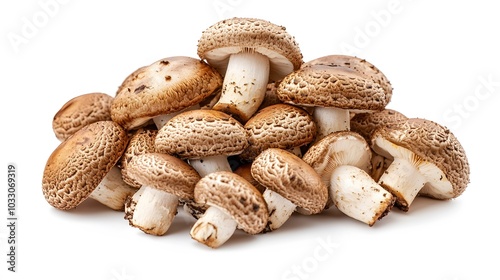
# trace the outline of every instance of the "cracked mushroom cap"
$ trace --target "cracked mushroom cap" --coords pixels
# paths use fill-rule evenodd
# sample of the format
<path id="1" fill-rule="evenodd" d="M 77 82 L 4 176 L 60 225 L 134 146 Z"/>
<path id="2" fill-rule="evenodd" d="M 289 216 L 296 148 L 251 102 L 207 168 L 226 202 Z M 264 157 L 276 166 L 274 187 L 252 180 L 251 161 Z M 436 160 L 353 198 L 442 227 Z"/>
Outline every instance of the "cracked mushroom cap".
<path id="1" fill-rule="evenodd" d="M 265 108 L 257 112 L 253 117 L 248 120 L 244 126 L 247 132 L 249 145 L 240 156 L 244 160 L 251 161 L 257 157 L 260 153 L 268 148 L 274 148 L 289 149 L 302 146 L 313 141 L 316 136 L 316 125 L 311 115 L 301 108 L 292 105 L 284 104 L 277 104 Z"/>
<path id="2" fill-rule="evenodd" d="M 325 65 L 318 64 L 302 68 L 287 75 L 280 83 L 277 92 L 277 96 L 282 102 L 297 105 L 313 107 L 332 107 L 349 110 L 356 112 L 379 111 L 384 109 L 387 104 L 387 98 L 384 89 L 370 78 L 346 67 L 332 67 Z"/>
<path id="3" fill-rule="evenodd" d="M 63 141 L 83 127 L 91 123 L 99 121 L 111 121 L 111 115 L 110 110 L 113 99 L 113 97 L 103 93 L 96 92 L 94 93 L 89 93 L 77 96 L 66 102 L 53 117 L 52 126 L 56 137 L 61 141 Z"/>
<path id="4" fill-rule="evenodd" d="M 119 160 L 123 153 L 126 147 L 128 139 L 126 131 L 120 126 L 114 122 L 110 121 L 100 121 L 88 125 L 79 130 L 59 145 L 51 154 L 46 163 L 43 175 L 42 184 L 42 190 L 45 198 L 49 204 L 58 209 L 67 210 L 74 208 L 86 199 L 95 189 L 111 169 Z"/>
<path id="5" fill-rule="evenodd" d="M 310 61 L 303 64 L 302 67 L 306 67 L 312 65 L 324 65 L 332 67 L 345 67 L 353 70 L 361 74 L 370 78 L 377 83 L 384 89 L 386 96 L 386 103 L 390 102 L 392 95 L 392 86 L 387 78 L 376 66 L 369 62 L 364 59 L 359 58 L 354 56 L 344 55 L 328 55 Z"/>
<path id="6" fill-rule="evenodd" d="M 466 154 L 461 144 L 451 131 L 445 127 L 432 121 L 419 118 L 411 118 L 403 122 L 389 126 L 382 127 L 375 131 L 372 138 L 372 148 L 378 153 L 388 158 L 392 158 L 409 151 L 416 155 L 416 160 L 428 162 L 435 166 L 441 174 L 435 179 L 430 178 L 430 181 L 420 190 L 419 194 L 438 199 L 447 199 L 456 198 L 464 192 L 470 180 L 470 168 Z"/>
<path id="7" fill-rule="evenodd" d="M 252 163 L 251 171 L 252 175 L 259 183 L 282 196 L 297 206 L 302 208 L 313 214 L 319 213 L 325 208 L 328 197 L 328 189 L 314 169 L 301 159 L 293 154 L 284 150 L 275 148 L 269 148 L 261 153 Z"/>
<path id="8" fill-rule="evenodd" d="M 141 67 L 127 77 L 118 89 L 111 108 L 111 116 L 113 120 L 128 130 L 140 127 L 154 117 L 177 112 L 199 103 L 222 86 L 222 77 L 216 70 L 206 63 L 198 59 L 181 56 L 165 58 L 157 61 L 148 66 Z"/>
<path id="9" fill-rule="evenodd" d="M 148 186 L 175 195 L 184 200 L 192 200 L 194 197 L 194 188 L 196 183 L 200 180 L 200 176 L 190 165 L 178 158 L 167 154 L 153 153 L 146 153 L 132 158 L 125 170 L 128 176 L 143 186 Z"/>
<path id="10" fill-rule="evenodd" d="M 373 132 L 377 129 L 382 126 L 395 124 L 401 121 L 404 121 L 408 119 L 405 115 L 395 110 L 391 109 L 386 109 L 377 112 L 365 113 L 361 113 L 357 114 L 352 118 L 350 122 L 351 130 L 358 133 L 362 136 L 368 141 L 371 139 Z"/>
<path id="11" fill-rule="evenodd" d="M 219 111 L 213 110 L 190 110 L 177 115 L 167 122 L 158 132 L 155 142 L 156 151 L 162 153 L 175 154 L 182 158 L 197 159 L 197 158 L 222 155 L 230 156 L 239 154 L 248 146 L 247 135 L 243 125 L 229 115 Z"/>
<path id="12" fill-rule="evenodd" d="M 294 38 L 286 31 L 285 27 L 279 26 L 264 20 L 252 18 L 230 18 L 216 23 L 205 30 L 198 42 L 198 54 L 200 58 L 206 60 L 209 64 L 213 66 L 223 75 L 226 71 L 230 55 L 236 53 L 252 51 L 267 56 L 270 62 L 270 72 L 269 81 L 276 81 L 300 67 L 303 62 L 300 49 Z"/>
<path id="13" fill-rule="evenodd" d="M 196 185 L 194 192 L 194 198 L 196 202 L 221 209 L 235 220 L 239 228 L 250 234 L 256 234 L 262 232 L 266 225 L 269 217 L 266 203 L 260 192 L 251 184 L 242 177 L 234 173 L 225 171 L 217 171 L 209 174 L 202 178 Z"/>

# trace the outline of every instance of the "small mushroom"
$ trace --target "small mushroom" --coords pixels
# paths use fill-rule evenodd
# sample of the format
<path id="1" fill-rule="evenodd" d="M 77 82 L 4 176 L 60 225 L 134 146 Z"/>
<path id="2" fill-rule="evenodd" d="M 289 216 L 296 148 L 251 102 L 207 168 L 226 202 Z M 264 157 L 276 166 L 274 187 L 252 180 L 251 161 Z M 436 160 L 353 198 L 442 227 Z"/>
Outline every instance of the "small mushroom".
<path id="1" fill-rule="evenodd" d="M 81 95 L 75 97 L 66 102 L 53 117 L 52 126 L 55 135 L 58 140 L 63 141 L 83 127 L 91 123 L 99 121 L 110 121 L 111 117 L 110 110 L 113 99 L 113 97 L 103 93 L 95 92 Z"/>
<path id="2" fill-rule="evenodd" d="M 249 234 L 259 234 L 265 227 L 269 216 L 265 202 L 260 192 L 251 184 L 240 176 L 234 173 L 225 171 L 221 171 L 211 173 L 199 180 L 194 189 L 194 198 L 196 203 L 208 205 L 208 208 L 192 227 L 190 234 L 193 239 L 212 248 L 216 248 L 222 245 L 233 235 L 234 231 L 238 228 Z"/>
<path id="3" fill-rule="evenodd" d="M 372 147 L 375 152 L 393 160 L 378 182 L 382 186 L 388 190 L 397 198 L 396 206 L 407 212 L 410 206 L 418 194 L 437 199 L 449 199 L 456 198 L 464 192 L 469 182 L 469 164 L 464 150 L 460 143 L 450 130 L 443 126 L 432 121 L 419 118 L 411 118 L 405 121 L 389 126 L 383 126 L 375 131 L 372 138 Z"/>
<path id="4" fill-rule="evenodd" d="M 222 77 L 216 70 L 206 63 L 198 59 L 181 56 L 163 58 L 149 65 L 139 68 L 127 77 L 120 86 L 113 101 L 111 108 L 111 116 L 113 120 L 128 130 L 139 128 L 152 119 L 159 129 L 175 114 L 197 105 L 206 98 L 212 95 L 222 84 Z"/>
<path id="5" fill-rule="evenodd" d="M 298 207 L 302 208 L 312 214 L 320 213 L 325 207 L 328 197 L 328 189 L 314 169 L 300 158 L 290 152 L 276 148 L 269 148 L 257 156 L 253 162 L 251 168 L 251 174 L 260 184 L 266 187 L 263 195 L 268 207 L 269 215 L 269 220 L 265 230 L 272 231 L 281 227 L 289 218 Z"/>
<path id="6" fill-rule="evenodd" d="M 42 182 L 42 190 L 45 198 L 49 204 L 58 209 L 67 210 L 75 208 L 86 199 L 90 197 L 115 210 L 123 210 L 126 197 L 136 193 L 134 189 L 121 180 L 121 173 L 116 165 L 125 150 L 128 139 L 126 131 L 113 121 L 98 121 L 83 127 L 64 141 L 52 152 L 45 165 Z"/>
<path id="7" fill-rule="evenodd" d="M 302 63 L 302 55 L 298 46 L 294 39 L 283 27 L 264 20 L 251 18 L 230 18 L 216 23 L 205 30 L 198 42 L 198 55 L 219 71 L 224 77 L 221 98 L 213 109 L 228 113 L 244 123 L 255 113 L 262 102 L 265 94 L 267 84 L 280 79 L 291 72 L 299 68 Z"/>
<path id="8" fill-rule="evenodd" d="M 164 235 L 168 230 L 177 212 L 177 208 L 179 199 L 190 200 L 194 199 L 194 187 L 201 177 L 193 168 L 183 161 L 171 155 L 155 153 L 146 153 L 132 158 L 132 159 L 124 170 L 129 178 L 131 178 L 142 185 L 140 189 L 131 197 L 127 201 L 125 211 L 125 217 L 131 226 L 136 227 L 149 234 L 158 235 Z"/>

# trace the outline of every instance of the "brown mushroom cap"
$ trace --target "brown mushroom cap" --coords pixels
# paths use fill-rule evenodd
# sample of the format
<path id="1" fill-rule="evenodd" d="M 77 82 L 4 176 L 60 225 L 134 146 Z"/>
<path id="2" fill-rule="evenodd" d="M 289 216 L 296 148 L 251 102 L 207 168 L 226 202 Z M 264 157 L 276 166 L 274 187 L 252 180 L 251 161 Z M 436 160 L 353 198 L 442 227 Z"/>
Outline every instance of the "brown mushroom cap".
<path id="1" fill-rule="evenodd" d="M 373 111 L 379 111 L 384 109 L 387 104 L 387 99 L 383 88 L 377 83 L 370 78 L 359 73 L 351 69 L 343 67 L 332 67 L 317 64 L 302 68 L 288 75 L 281 81 L 277 91 L 278 98 L 285 103 L 306 106 L 334 107 L 342 109 L 353 110 L 354 112 Z"/>
<path id="2" fill-rule="evenodd" d="M 89 93 L 77 96 L 66 102 L 53 117 L 52 126 L 56 137 L 61 141 L 66 139 L 80 129 L 85 126 L 93 122 L 111 120 L 110 110 L 113 99 L 113 97 L 103 93 L 96 92 L 94 93 Z"/>
<path id="3" fill-rule="evenodd" d="M 252 18 L 230 18 L 216 23 L 205 30 L 198 42 L 198 53 L 199 57 L 205 60 L 211 65 L 215 67 L 223 76 L 226 72 L 228 61 L 231 54 L 238 53 L 251 50 L 264 55 L 268 57 L 270 61 L 270 72 L 269 81 L 276 81 L 293 71 L 299 68 L 303 62 L 302 58 L 302 54 L 294 38 L 288 33 L 284 27 L 276 25 L 268 21 Z"/>
<path id="4" fill-rule="evenodd" d="M 42 190 L 46 200 L 51 205 L 59 209 L 68 210 L 76 207 L 90 195 L 109 171 L 118 161 L 122 155 L 126 147 L 128 139 L 126 131 L 120 126 L 114 122 L 110 121 L 100 121 L 89 124 L 76 132 L 71 136 L 60 144 L 52 153 L 48 159 L 44 170 L 42 184 Z"/>
<path id="5" fill-rule="evenodd" d="M 357 114 L 352 118 L 350 122 L 351 130 L 358 133 L 362 136 L 369 142 L 374 131 L 378 128 L 382 126 L 395 124 L 401 121 L 408 119 L 405 115 L 395 110 L 391 109 L 386 109 L 377 112 L 365 113 L 361 113 Z"/>
<path id="6" fill-rule="evenodd" d="M 217 171 L 209 174 L 201 179 L 196 185 L 194 192 L 195 202 L 205 204 L 211 206 L 215 206 L 229 214 L 236 222 L 239 228 L 250 234 L 256 234 L 261 232 L 265 227 L 269 216 L 266 203 L 261 194 L 255 187 L 243 178 L 235 173 L 224 171 Z"/>
<path id="7" fill-rule="evenodd" d="M 234 171 L 234 173 L 239 175 L 242 177 L 250 183 L 259 190 L 260 193 L 263 193 L 265 191 L 266 187 L 262 186 L 259 182 L 254 179 L 251 173 L 251 163 L 246 163 L 239 165 Z"/>
<path id="8" fill-rule="evenodd" d="M 352 69 L 357 72 L 361 74 L 370 78 L 377 83 L 384 89 L 386 96 L 386 103 L 390 102 L 392 95 L 392 86 L 386 76 L 376 67 L 371 63 L 363 59 L 357 57 L 345 55 L 328 55 L 310 61 L 303 64 L 302 67 L 306 67 L 312 65 L 324 65 L 332 67 L 344 67 Z"/>
<path id="9" fill-rule="evenodd" d="M 127 176 L 133 179 L 141 185 L 155 188 L 177 196 L 181 199 L 190 200 L 194 198 L 194 188 L 196 183 L 200 180 L 200 176 L 191 166 L 180 159 L 167 154 L 153 153 L 147 153 L 133 157 L 125 170 Z"/>
<path id="10" fill-rule="evenodd" d="M 154 117 L 177 112 L 199 103 L 215 91 L 222 86 L 222 77 L 216 70 L 206 63 L 197 59 L 188 57 L 179 56 L 175 57 L 170 57 L 159 60 L 150 65 L 139 68 L 126 78 L 118 90 L 111 107 L 111 116 L 113 120 L 129 130 L 139 127 Z"/>
<path id="11" fill-rule="evenodd" d="M 295 106 L 286 104 L 277 104 L 265 108 L 259 111 L 251 118 L 247 122 L 244 127 L 247 131 L 249 145 L 240 156 L 244 160 L 250 161 L 257 157 L 260 153 L 268 148 L 275 148 L 288 149 L 301 146 L 309 143 L 313 141 L 316 135 L 316 125 L 312 117 L 304 110 Z"/>
<path id="12" fill-rule="evenodd" d="M 128 145 L 120 161 L 122 170 L 127 169 L 127 164 L 131 161 L 133 157 L 143 154 L 155 152 L 155 140 L 158 130 L 155 128 L 140 128 L 134 132 L 130 138 Z M 140 184 L 131 178 L 127 176 L 125 172 L 122 171 L 122 177 L 124 182 L 133 187 L 140 188 L 142 184 Z"/>
<path id="13" fill-rule="evenodd" d="M 156 151 L 162 153 L 175 154 L 182 158 L 197 159 L 197 158 L 221 155 L 227 156 L 240 154 L 248 145 L 246 132 L 242 124 L 227 114 L 214 110 L 190 110 L 182 113 L 174 117 L 163 126 L 158 132 L 155 143 Z"/>
<path id="14" fill-rule="evenodd" d="M 328 197 L 328 189 L 314 169 L 301 159 L 291 153 L 281 149 L 273 148 L 269 148 L 261 153 L 252 163 L 251 172 L 253 176 L 257 181 L 271 190 L 279 194 L 299 207 L 303 208 L 313 214 L 321 212 L 325 207 Z"/>
<path id="15" fill-rule="evenodd" d="M 386 151 L 380 151 L 380 148 L 375 145 L 375 139 L 380 137 L 396 145 L 411 151 L 424 161 L 428 161 L 436 166 L 444 173 L 451 184 L 453 189 L 451 193 L 451 197 L 440 197 L 441 193 L 437 192 L 432 189 L 432 185 L 426 184 L 419 194 L 442 199 L 457 197 L 464 192 L 469 182 L 470 170 L 468 160 L 466 156 L 465 151 L 458 140 L 450 130 L 443 126 L 435 122 L 419 118 L 411 118 L 407 120 L 390 126 L 382 127 L 375 131 L 372 138 L 372 147 L 378 154 L 389 156 Z"/>

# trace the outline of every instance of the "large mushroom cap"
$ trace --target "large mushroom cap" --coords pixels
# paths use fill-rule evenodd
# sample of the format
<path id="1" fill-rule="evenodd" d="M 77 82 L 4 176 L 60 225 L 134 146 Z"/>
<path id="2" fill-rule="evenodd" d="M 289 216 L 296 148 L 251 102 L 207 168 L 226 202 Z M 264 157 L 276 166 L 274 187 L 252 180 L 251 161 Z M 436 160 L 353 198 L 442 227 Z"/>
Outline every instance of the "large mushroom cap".
<path id="1" fill-rule="evenodd" d="M 303 62 L 302 58 L 302 54 L 294 38 L 288 33 L 284 27 L 276 25 L 268 21 L 252 18 L 232 18 L 220 21 L 205 30 L 198 42 L 198 54 L 200 58 L 205 59 L 208 63 L 216 68 L 220 73 L 224 75 L 231 54 L 238 53 L 249 50 L 259 53 L 268 57 L 270 61 L 270 81 L 276 81 L 293 71 L 299 68 Z"/>
<path id="2" fill-rule="evenodd" d="M 111 109 L 111 116 L 113 120 L 123 126 L 128 130 L 139 127 L 154 117 L 177 112 L 197 104 L 213 93 L 222 86 L 222 77 L 216 70 L 206 63 L 198 59 L 187 57 L 179 56 L 165 58 L 157 61 L 148 66 L 141 67 L 128 76 L 119 88 L 113 102 Z"/>
<path id="3" fill-rule="evenodd" d="M 206 204 L 210 206 L 215 206 L 231 216 L 237 223 L 239 228 L 248 233 L 253 234 L 260 233 L 265 227 L 269 216 L 266 203 L 261 194 L 255 187 L 243 178 L 235 173 L 224 171 L 219 171 L 208 174 L 197 183 L 194 191 L 195 201 L 198 203 Z"/>
<path id="4" fill-rule="evenodd" d="M 384 109 L 387 104 L 386 94 L 383 88 L 377 83 L 370 78 L 359 73 L 349 68 L 343 67 L 334 67 L 318 64 L 302 68 L 287 75 L 280 83 L 277 92 L 277 97 L 285 103 L 306 106 L 332 107 L 350 110 L 354 112 L 373 111 L 379 111 Z"/>
<path id="5" fill-rule="evenodd" d="M 63 141 L 83 127 L 93 122 L 111 120 L 110 110 L 113 99 L 111 96 L 103 93 L 96 92 L 94 93 L 89 93 L 77 96 L 66 102 L 53 117 L 52 125 L 55 135 L 59 140 Z"/>
<path id="6" fill-rule="evenodd" d="M 204 157 L 223 155 L 227 156 L 240 154 L 248 145 L 246 132 L 242 124 L 230 116 L 222 112 L 214 110 L 190 110 L 182 113 L 174 117 L 163 126 L 158 132 L 155 143 L 157 152 L 179 155 L 182 158 L 194 159 Z"/>
<path id="7" fill-rule="evenodd" d="M 381 146 L 384 142 L 384 140 L 389 142 L 393 146 L 404 148 L 414 153 L 420 159 L 431 163 L 441 170 L 451 184 L 452 189 L 448 190 L 436 189 L 432 182 L 428 182 L 420 192 L 420 194 L 439 199 L 447 199 L 457 197 L 464 192 L 469 182 L 470 169 L 467 157 L 465 151 L 459 141 L 450 130 L 443 126 L 432 121 L 419 118 L 411 118 L 403 122 L 400 122 L 391 126 L 384 126 L 375 131 L 372 138 L 372 148 L 378 153 L 390 158 L 393 155 L 387 154 L 391 152 Z"/>
<path id="8" fill-rule="evenodd" d="M 153 153 L 147 153 L 133 157 L 125 170 L 127 176 L 144 186 L 152 187 L 157 189 L 177 196 L 181 199 L 190 200 L 194 198 L 194 188 L 196 183 L 200 180 L 200 176 L 190 165 L 175 157 L 167 154 Z"/>
<path id="9" fill-rule="evenodd" d="M 94 190 L 114 165 L 118 162 L 126 147 L 128 139 L 126 131 L 120 126 L 114 122 L 110 121 L 100 121 L 88 125 L 79 130 L 59 145 L 52 153 L 48 159 L 44 170 L 42 184 L 42 191 L 48 203 L 56 208 L 66 210 L 74 208 L 87 198 Z"/>
<path id="10" fill-rule="evenodd" d="M 254 178 L 260 183 L 271 190 L 279 194 L 297 206 L 302 208 L 313 214 L 321 212 L 325 207 L 328 197 L 328 189 L 314 169 L 301 159 L 291 153 L 281 149 L 273 148 L 269 148 L 261 153 L 252 163 L 251 172 Z"/>
<path id="11" fill-rule="evenodd" d="M 408 119 L 405 115 L 395 110 L 391 109 L 385 109 L 379 112 L 361 113 L 357 114 L 350 120 L 351 130 L 358 133 L 364 137 L 368 142 L 371 139 L 373 132 L 381 126 L 392 125 L 404 120 Z"/>

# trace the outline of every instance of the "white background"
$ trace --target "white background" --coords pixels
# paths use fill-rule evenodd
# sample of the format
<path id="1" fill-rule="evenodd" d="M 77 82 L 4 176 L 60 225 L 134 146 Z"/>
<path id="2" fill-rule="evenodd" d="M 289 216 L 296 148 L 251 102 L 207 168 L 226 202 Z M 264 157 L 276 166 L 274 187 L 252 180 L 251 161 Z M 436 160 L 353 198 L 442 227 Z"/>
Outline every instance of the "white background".
<path id="1" fill-rule="evenodd" d="M 500 22 L 494 1 L 439 1 L 283 1 L 217 0 L 195 1 L 83 1 L 29 0 L 25 1 L 4 1 L 0 4 L 1 92 L 1 153 L 0 216 L 3 222 L 0 228 L 0 279 L 88 279 L 123 280 L 170 279 L 202 277 L 224 279 L 431 279 L 441 280 L 499 279 L 498 259 L 500 253 L 497 198 L 500 194 L 497 162 L 500 155 L 496 135 L 500 85 L 498 26 Z M 233 16 L 258 17 L 285 26 L 300 45 L 305 61 L 329 54 L 351 54 L 367 59 L 384 72 L 394 87 L 393 99 L 389 106 L 409 116 L 431 119 L 449 127 L 459 139 L 467 152 L 471 168 L 471 183 L 463 195 L 453 201 L 437 201 L 418 197 L 407 214 L 396 210 L 370 228 L 332 209 L 316 216 L 294 216 L 279 230 L 265 235 L 251 236 L 238 232 L 225 244 L 216 250 L 205 247 L 190 239 L 189 230 L 194 220 L 182 214 L 177 217 L 167 235 L 160 237 L 149 236 L 128 225 L 121 213 L 112 211 L 94 202 L 86 202 L 73 211 L 63 212 L 48 206 L 41 193 L 41 179 L 46 160 L 58 143 L 51 129 L 52 116 L 68 99 L 81 94 L 98 91 L 113 95 L 125 77 L 137 68 L 165 57 L 181 55 L 196 57 L 197 40 L 205 28 L 224 18 Z M 7 272 L 6 182 L 7 163 L 16 163 L 18 171 L 18 230 L 17 273 Z"/>

